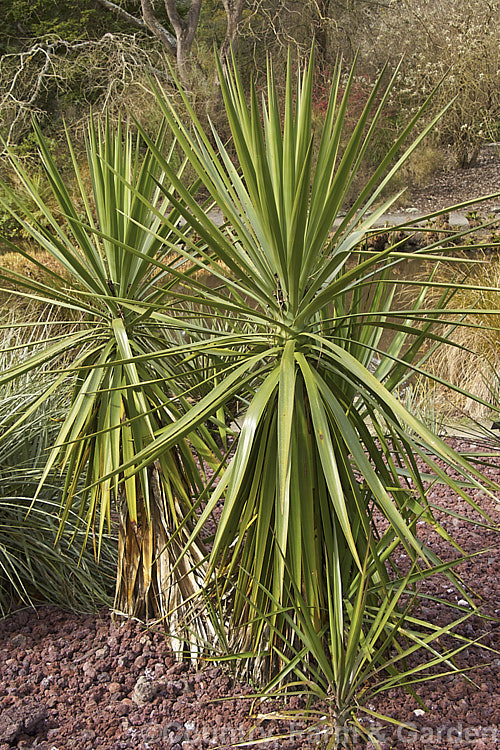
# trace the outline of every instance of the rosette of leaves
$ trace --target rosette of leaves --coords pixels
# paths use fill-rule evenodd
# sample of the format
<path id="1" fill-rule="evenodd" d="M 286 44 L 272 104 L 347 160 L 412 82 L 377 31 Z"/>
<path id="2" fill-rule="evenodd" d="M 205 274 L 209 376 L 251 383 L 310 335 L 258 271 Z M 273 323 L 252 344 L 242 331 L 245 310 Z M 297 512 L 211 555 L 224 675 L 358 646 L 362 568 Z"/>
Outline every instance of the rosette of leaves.
<path id="1" fill-rule="evenodd" d="M 199 611 L 198 590 L 204 579 L 204 546 L 200 540 L 174 569 L 192 527 L 193 499 L 203 488 L 203 461 L 215 445 L 206 429 L 183 440 L 137 472 L 130 470 L 102 479 L 145 448 L 160 428 L 175 420 L 189 405 L 181 382 L 182 364 L 178 361 L 174 374 L 163 352 L 171 346 L 166 332 L 169 322 L 157 322 L 137 304 L 162 307 L 165 293 L 180 272 L 168 255 L 169 246 L 192 231 L 164 194 L 171 188 L 153 150 L 121 123 L 115 128 L 107 122 L 103 126 L 91 123 L 86 134 L 86 162 L 83 170 L 68 135 L 73 175 L 62 175 L 37 124 L 33 128 L 51 199 L 48 204 L 20 161 L 10 151 L 10 166 L 37 213 L 28 208 L 21 194 L 4 185 L 5 207 L 32 243 L 9 247 L 32 261 L 36 271 L 28 276 L 3 268 L 0 276 L 22 296 L 50 304 L 62 321 L 71 314 L 79 320 L 69 331 L 63 324 L 42 342 L 33 335 L 33 352 L 1 373 L 0 384 L 21 382 L 24 376 L 45 370 L 46 384 L 41 394 L 30 400 L 22 411 L 5 417 L 2 440 L 6 440 L 65 384 L 71 385 L 70 397 L 33 498 L 35 506 L 55 469 L 63 478 L 61 534 L 68 519 L 76 512 L 86 540 L 91 536 L 98 554 L 104 533 L 118 523 L 118 559 L 115 611 L 140 618 L 163 617 L 175 649 L 197 652 L 197 643 L 191 644 L 193 630 L 206 639 L 208 625 Z M 43 279 L 36 279 L 37 247 L 52 255 L 60 268 L 46 268 Z M 166 130 L 162 127 L 153 146 L 164 154 Z M 20 320 L 14 325 L 39 325 Z M 196 380 L 186 387 L 187 393 L 196 386 Z M 180 180 L 184 166 L 174 172 Z"/>
<path id="2" fill-rule="evenodd" d="M 192 118 L 186 124 L 167 97 L 156 91 L 167 120 L 188 161 L 226 221 L 220 226 L 204 211 L 164 161 L 173 189 L 165 194 L 205 244 L 204 252 L 188 238 L 183 253 L 201 270 L 196 283 L 170 290 L 179 303 L 199 305 L 207 317 L 227 319 L 227 332 L 205 342 L 204 356 L 225 356 L 226 366 L 215 387 L 173 425 L 164 426 L 136 458 L 145 467 L 237 395 L 247 403 L 234 456 L 194 530 L 190 544 L 220 500 L 224 505 L 211 551 L 209 571 L 220 578 L 219 602 L 226 613 L 233 651 L 250 656 L 256 669 L 273 671 L 297 650 L 307 662 L 309 650 L 299 648 L 300 610 L 305 609 L 315 634 L 341 653 L 351 627 L 356 593 L 362 585 L 373 613 L 398 566 L 396 551 L 403 549 L 418 572 L 438 564 L 434 553 L 417 538 L 417 521 L 429 523 L 447 538 L 427 498 L 423 471 L 465 496 L 467 491 L 454 475 L 476 487 L 486 481 L 479 472 L 404 408 L 396 392 L 418 366 L 422 343 L 439 344 L 440 336 L 433 332 L 450 290 L 430 309 L 424 310 L 425 283 L 407 309 L 395 311 L 390 268 L 407 257 L 396 241 L 378 253 L 365 248 L 364 239 L 395 198 L 381 199 L 388 183 L 433 125 L 426 127 L 405 147 L 405 142 L 428 107 L 428 101 L 395 142 L 351 203 L 347 203 L 348 192 L 372 141 L 394 78 L 384 87 L 384 74 L 378 79 L 352 132 L 344 132 L 354 68 L 341 94 L 341 69 L 336 70 L 322 128 L 316 134 L 312 125 L 313 63 L 295 77 L 289 65 L 283 103 L 269 67 L 266 91 L 260 106 L 254 85 L 247 96 L 235 66 L 220 75 L 221 92 L 232 137 L 231 145 L 224 145 L 215 127 L 206 133 L 185 95 L 184 104 Z M 436 243 L 420 251 L 437 260 Z M 203 274 L 210 274 L 215 282 L 203 283 Z"/>

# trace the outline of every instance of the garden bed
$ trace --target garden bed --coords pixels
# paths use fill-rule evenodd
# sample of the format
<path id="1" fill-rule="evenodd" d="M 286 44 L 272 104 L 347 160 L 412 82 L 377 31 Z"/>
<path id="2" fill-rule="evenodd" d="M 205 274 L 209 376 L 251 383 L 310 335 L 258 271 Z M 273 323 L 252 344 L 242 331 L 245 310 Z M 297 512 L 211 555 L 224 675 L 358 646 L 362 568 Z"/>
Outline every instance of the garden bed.
<path id="1" fill-rule="evenodd" d="M 138 622 L 113 623 L 107 610 L 94 615 L 69 613 L 45 606 L 36 611 L 26 609 L 13 614 L 0 622 L 0 750 L 13 747 L 46 750 L 117 750 L 123 748 L 170 748 L 174 750 L 200 750 L 204 748 L 234 748 L 238 742 L 251 742 L 246 746 L 308 750 L 319 747 L 326 735 L 308 734 L 296 717 L 280 721 L 269 720 L 259 723 L 252 715 L 252 710 L 266 714 L 279 707 L 267 703 L 255 708 L 251 699 L 253 688 L 234 679 L 228 670 L 209 664 L 199 667 L 175 661 L 159 628 L 147 630 Z M 428 708 L 426 713 L 414 698 L 397 689 L 370 703 L 369 707 L 409 724 L 406 729 L 374 724 L 384 750 L 492 750 L 497 747 L 500 718 L 499 677 L 500 655 L 482 648 L 468 648 L 456 659 L 461 667 L 470 669 L 471 685 L 461 676 L 448 676 L 417 686 L 417 692 Z M 481 639 L 485 647 L 498 647 L 498 605 L 500 589 L 497 534 L 483 527 L 471 508 L 447 490 L 436 486 L 429 494 L 430 501 L 473 519 L 472 525 L 455 518 L 445 521 L 454 538 L 467 553 L 488 550 L 461 565 L 460 571 L 467 586 L 483 599 L 482 612 L 493 619 L 473 617 L 461 625 L 464 636 Z M 428 599 L 420 612 L 426 620 L 439 624 L 449 613 L 432 600 L 434 593 L 457 603 L 461 597 L 447 580 L 434 577 L 427 585 Z M 497 521 L 500 507 L 483 493 L 475 492 L 475 501 Z M 422 526 L 422 535 L 443 558 L 450 553 L 445 543 Z M 485 446 L 460 439 L 450 441 L 459 452 L 481 452 Z M 500 482 L 500 465 L 485 469 L 491 477 Z M 295 698 L 291 710 L 301 708 Z M 268 736 L 269 742 L 255 744 Z"/>

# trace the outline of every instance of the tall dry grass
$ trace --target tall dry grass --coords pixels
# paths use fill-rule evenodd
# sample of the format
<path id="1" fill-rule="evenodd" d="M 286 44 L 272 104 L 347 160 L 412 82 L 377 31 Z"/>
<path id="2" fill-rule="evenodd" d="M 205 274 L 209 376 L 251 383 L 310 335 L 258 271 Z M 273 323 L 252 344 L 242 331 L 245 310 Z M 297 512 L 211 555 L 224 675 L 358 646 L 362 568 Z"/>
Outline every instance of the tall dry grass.
<path id="1" fill-rule="evenodd" d="M 451 316 L 452 325 L 456 326 L 450 337 L 455 345 L 440 346 L 430 359 L 430 367 L 433 373 L 456 387 L 471 393 L 474 399 L 456 392 L 450 393 L 441 388 L 435 396 L 444 408 L 452 401 L 455 415 L 483 421 L 493 415 L 500 406 L 500 267 L 498 256 L 490 257 L 486 257 L 481 265 L 475 265 L 472 270 L 457 276 L 457 290 L 449 305 L 451 309 L 464 311 Z M 444 279 L 449 280 L 451 272 L 449 268 L 443 267 L 441 273 Z"/>

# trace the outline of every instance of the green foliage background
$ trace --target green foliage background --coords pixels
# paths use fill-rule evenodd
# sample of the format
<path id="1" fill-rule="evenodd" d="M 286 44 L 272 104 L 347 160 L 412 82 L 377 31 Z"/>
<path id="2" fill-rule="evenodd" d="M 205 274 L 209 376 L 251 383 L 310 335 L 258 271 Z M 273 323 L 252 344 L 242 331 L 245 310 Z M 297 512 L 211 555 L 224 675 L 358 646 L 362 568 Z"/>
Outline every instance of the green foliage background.
<path id="1" fill-rule="evenodd" d="M 322 93 L 328 85 L 338 55 L 350 62 L 358 50 L 358 86 L 361 93 L 367 93 L 387 60 L 392 70 L 405 55 L 392 96 L 391 109 L 381 125 L 372 164 L 394 140 L 407 118 L 421 106 L 428 92 L 449 71 L 432 115 L 456 95 L 456 102 L 436 129 L 433 143 L 444 155 L 449 147 L 458 166 L 471 166 L 482 143 L 497 140 L 500 129 L 500 40 L 497 21 L 500 11 L 499 0 L 475 0 L 465 4 L 457 0 L 443 0 L 439 4 L 425 0 L 388 0 L 384 5 L 364 0 L 349 3 L 342 0 L 248 0 L 244 5 L 239 32 L 237 55 L 245 82 L 253 75 L 263 81 L 267 54 L 272 54 L 278 81 L 283 79 L 287 50 L 301 59 L 307 56 L 314 40 L 316 48 L 315 93 L 315 116 L 322 119 Z M 166 62 L 171 56 L 152 34 L 144 32 L 99 4 L 96 0 L 0 0 L 3 23 L 0 29 L 0 119 L 9 124 L 11 104 L 4 105 L 2 95 L 20 64 L 11 56 L 52 35 L 67 44 L 50 51 L 54 64 L 53 76 L 46 76 L 32 111 L 47 117 L 53 130 L 63 118 L 68 122 L 80 122 L 88 116 L 88 107 L 100 108 L 103 102 L 116 111 L 137 113 L 132 100 L 140 94 L 135 84 L 146 69 L 164 79 L 169 77 Z M 205 111 L 217 122 L 220 100 L 213 63 L 213 48 L 221 49 L 228 25 L 222 0 L 203 0 L 198 28 L 192 50 L 191 89 L 198 113 Z M 45 58 L 42 53 L 27 61 L 13 93 L 22 105 L 36 86 L 36 74 Z M 117 0 L 116 4 L 138 19 L 142 18 L 139 0 Z M 152 4 L 159 21 L 171 33 L 163 1 Z M 75 41 L 96 41 L 95 51 L 67 47 Z M 105 35 L 116 35 L 116 50 L 102 44 Z M 190 3 L 178 1 L 177 8 L 185 16 Z M 118 57 L 128 62 L 128 69 L 117 68 Z M 148 59 L 138 63 L 137 50 Z M 133 79 L 131 97 L 125 89 Z M 21 140 L 28 131 L 26 127 L 20 129 Z M 412 176 L 423 171 L 417 165 Z M 142 100 L 136 110 L 145 109 Z"/>
<path id="2" fill-rule="evenodd" d="M 91 0 L 1 0 L 0 7 L 2 22 L 0 29 L 0 53 L 11 52 L 27 44 L 34 39 L 51 33 L 69 41 L 80 39 L 97 38 L 108 32 L 114 33 L 130 31 L 130 27 L 113 14 L 108 12 L 97 3 Z M 128 1 L 121 4 L 131 12 L 136 4 Z"/>

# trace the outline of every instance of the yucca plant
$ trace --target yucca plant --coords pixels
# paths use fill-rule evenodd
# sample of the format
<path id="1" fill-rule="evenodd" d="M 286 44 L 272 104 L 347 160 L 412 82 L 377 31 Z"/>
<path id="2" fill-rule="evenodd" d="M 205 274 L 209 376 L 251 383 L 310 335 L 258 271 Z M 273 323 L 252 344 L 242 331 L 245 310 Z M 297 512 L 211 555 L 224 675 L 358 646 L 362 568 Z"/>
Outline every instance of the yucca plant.
<path id="1" fill-rule="evenodd" d="M 175 648 L 182 650 L 199 623 L 202 637 L 208 637 L 202 617 L 198 617 L 196 595 L 205 575 L 201 568 L 205 554 L 202 543 L 191 545 L 190 552 L 174 570 L 174 564 L 190 533 L 193 496 L 203 488 L 203 461 L 194 461 L 193 448 L 206 460 L 210 452 L 203 438 L 192 433 L 189 446 L 184 439 L 136 473 L 129 470 L 110 479 L 101 479 L 141 451 L 161 427 L 175 420 L 188 404 L 180 380 L 181 364 L 173 375 L 162 353 L 168 344 L 161 325 L 135 304 L 161 306 L 165 291 L 180 272 L 170 265 L 169 246 L 182 238 L 187 243 L 190 229 L 164 195 L 171 189 L 153 151 L 127 127 L 90 124 L 86 136 L 86 174 L 82 170 L 69 137 L 74 195 L 69 192 L 68 177 L 61 174 L 38 126 L 34 124 L 34 135 L 52 195 L 52 205 L 46 203 L 18 159 L 10 153 L 10 165 L 23 189 L 37 206 L 36 214 L 26 208 L 22 197 L 5 186 L 6 208 L 32 241 L 33 251 L 12 244 L 10 248 L 37 263 L 36 247 L 48 252 L 64 270 L 64 274 L 48 268 L 49 281 L 33 279 L 2 268 L 2 279 L 14 283 L 24 297 L 46 301 L 63 312 L 77 311 L 80 320 L 74 330 L 55 333 L 41 345 L 34 336 L 35 352 L 1 373 L 0 384 L 13 382 L 44 367 L 52 370 L 52 378 L 39 396 L 27 404 L 21 415 L 10 415 L 3 426 L 4 441 L 68 380 L 73 389 L 54 444 L 49 452 L 33 503 L 37 502 L 55 468 L 63 478 L 61 533 L 75 507 L 85 534 L 99 552 L 103 535 L 115 520 L 119 526 L 118 560 L 115 611 L 143 618 L 164 617 Z M 154 147 L 163 154 L 166 131 L 162 127 Z M 183 166 L 174 173 L 181 180 Z"/>
<path id="2" fill-rule="evenodd" d="M 305 735 L 309 734 L 327 750 L 358 747 L 369 740 L 378 749 L 381 730 L 387 740 L 387 725 L 410 728 L 396 716 L 389 716 L 376 709 L 377 698 L 393 688 L 402 688 L 411 693 L 423 709 L 427 708 L 417 694 L 420 684 L 452 675 L 460 675 L 471 682 L 465 671 L 457 666 L 456 657 L 463 650 L 476 646 L 478 642 L 460 634 L 460 626 L 473 615 L 474 610 L 439 598 L 446 624 L 425 621 L 419 611 L 419 603 L 426 600 L 424 579 L 450 570 L 472 556 L 464 556 L 427 570 L 424 575 L 413 566 L 403 575 L 375 592 L 369 590 L 373 583 L 367 572 L 368 556 L 356 591 L 352 592 L 347 604 L 350 616 L 342 633 L 338 633 L 337 618 L 331 601 L 324 630 L 318 634 L 300 591 L 294 591 L 295 606 L 286 616 L 297 645 L 288 644 L 288 656 L 282 655 L 283 670 L 273 678 L 258 698 L 298 697 L 303 707 L 295 708 L 286 705 L 276 711 L 266 711 L 264 704 L 256 717 L 261 721 L 281 719 L 302 723 Z"/>
<path id="3" fill-rule="evenodd" d="M 232 137 L 230 153 L 214 128 L 207 134 L 184 98 L 192 122 L 185 124 L 167 97 L 157 92 L 165 117 L 195 172 L 227 221 L 221 228 L 203 210 L 165 162 L 163 166 L 174 186 L 166 194 L 207 247 L 204 253 L 188 238 L 183 255 L 216 281 L 206 285 L 200 273 L 195 283 L 181 285 L 171 293 L 182 303 L 191 302 L 203 308 L 207 317 L 230 317 L 239 325 L 204 342 L 204 356 L 224 354 L 228 364 L 216 387 L 176 422 L 161 429 L 136 458 L 145 467 L 239 393 L 248 401 L 234 457 L 193 532 L 191 543 L 220 499 L 225 501 L 213 544 L 208 574 L 217 573 L 227 605 L 232 648 L 254 654 L 258 664 L 277 669 L 276 655 L 296 637 L 285 614 L 298 604 L 290 592 L 299 591 L 317 634 L 334 627 L 340 643 L 352 615 L 351 601 L 360 585 L 364 559 L 372 593 L 388 583 L 395 550 L 400 546 L 421 569 L 436 562 L 434 555 L 417 537 L 417 520 L 426 521 L 446 536 L 429 507 L 417 456 L 429 471 L 464 496 L 463 486 L 449 476 L 437 458 L 476 487 L 483 481 L 480 473 L 408 412 L 393 393 L 409 373 L 424 340 L 440 341 L 431 331 L 448 294 L 430 311 L 421 308 L 426 286 L 409 309 L 395 313 L 391 308 L 390 268 L 406 256 L 396 244 L 379 253 L 363 251 L 363 237 L 394 200 L 381 201 L 382 190 L 432 126 L 424 129 L 405 150 L 403 144 L 425 110 L 418 113 L 387 154 L 345 214 L 341 213 L 350 187 L 372 139 L 391 88 L 380 76 L 352 133 L 346 139 L 345 124 L 354 68 L 340 96 L 341 69 L 336 70 L 324 124 L 315 144 L 311 120 L 313 62 L 294 79 L 289 66 L 283 109 L 270 66 L 267 89 L 261 108 L 253 85 L 248 100 L 235 66 L 220 76 L 221 90 Z M 197 349 L 188 342 L 183 349 L 186 357 Z M 435 244 L 427 247 L 427 256 L 436 259 Z M 160 161 L 162 154 L 148 141 Z M 369 605 L 378 606 L 375 593 Z"/>

